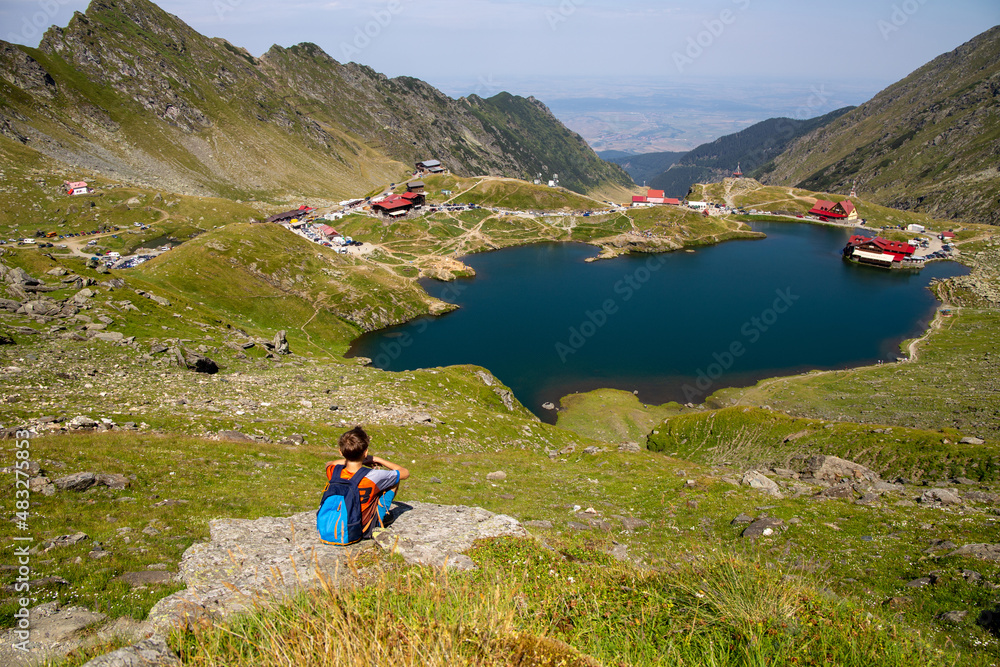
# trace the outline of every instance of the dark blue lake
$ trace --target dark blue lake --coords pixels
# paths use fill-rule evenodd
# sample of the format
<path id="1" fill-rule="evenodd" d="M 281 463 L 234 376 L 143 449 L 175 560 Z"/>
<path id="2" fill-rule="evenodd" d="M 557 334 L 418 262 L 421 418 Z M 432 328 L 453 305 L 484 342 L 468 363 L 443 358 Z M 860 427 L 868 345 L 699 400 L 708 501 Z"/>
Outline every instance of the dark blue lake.
<path id="1" fill-rule="evenodd" d="M 428 317 L 363 336 L 354 343 L 349 354 L 370 357 L 376 366 L 393 372 L 468 363 L 489 368 L 529 409 L 550 422 L 555 416 L 540 406 L 573 392 L 605 387 L 636 391 L 644 403 L 696 402 L 721 387 L 749 385 L 763 378 L 818 369 L 832 369 L 897 359 L 901 340 L 920 335 L 932 317 L 938 302 L 927 288 L 932 279 L 964 274 L 968 269 L 954 262 L 933 262 L 920 272 L 887 270 L 845 263 L 839 255 L 851 231 L 832 227 L 777 223 L 757 225 L 769 238 L 725 243 L 693 252 L 631 256 L 589 263 L 584 260 L 596 254 L 595 248 L 581 244 L 542 244 L 468 256 L 463 261 L 475 268 L 478 277 L 449 284 L 431 280 L 421 282 L 429 293 L 461 308 L 442 317 Z"/>

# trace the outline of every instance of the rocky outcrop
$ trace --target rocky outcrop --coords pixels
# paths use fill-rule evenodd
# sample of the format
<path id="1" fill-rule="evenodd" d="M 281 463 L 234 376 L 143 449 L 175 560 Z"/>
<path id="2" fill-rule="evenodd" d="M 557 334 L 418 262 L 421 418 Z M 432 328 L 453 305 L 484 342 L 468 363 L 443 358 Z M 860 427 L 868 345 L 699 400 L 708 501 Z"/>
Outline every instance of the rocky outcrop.
<path id="1" fill-rule="evenodd" d="M 149 621 L 153 629 L 164 632 L 177 623 L 201 617 L 219 617 L 243 610 L 255 602 L 282 598 L 297 591 L 318 586 L 322 578 L 340 584 L 350 581 L 353 574 L 344 564 L 361 551 L 376 547 L 399 554 L 409 563 L 471 569 L 475 564 L 461 553 L 471 547 L 474 540 L 508 535 L 527 536 L 525 529 L 513 518 L 488 512 L 480 508 L 412 503 L 395 503 L 387 519 L 388 526 L 377 537 L 347 548 L 328 545 L 320 541 L 313 510 L 282 518 L 267 517 L 254 520 L 224 519 L 210 522 L 210 541 L 190 547 L 182 557 L 177 578 L 187 584 L 187 589 L 161 600 L 150 612 Z"/>
<path id="2" fill-rule="evenodd" d="M 743 485 L 759 490 L 776 497 L 781 497 L 781 490 L 778 484 L 757 470 L 752 470 L 745 473 L 741 481 Z"/>
<path id="3" fill-rule="evenodd" d="M 155 636 L 132 645 L 98 657 L 86 663 L 83 667 L 172 667 L 181 665 L 179 658 L 173 653 L 163 638 L 159 636 Z"/>
<path id="4" fill-rule="evenodd" d="M 61 608 L 57 601 L 34 606 L 29 613 L 30 640 L 27 645 L 27 652 L 13 648 L 13 644 L 18 643 L 24 639 L 17 637 L 14 628 L 0 632 L 0 663 L 8 667 L 26 667 L 40 665 L 47 660 L 61 658 L 81 644 L 82 634 L 86 629 L 102 622 L 107 618 L 104 614 L 93 612 L 83 607 L 71 607 Z"/>
<path id="5" fill-rule="evenodd" d="M 864 466 L 838 457 L 818 455 L 809 458 L 805 463 L 805 467 L 802 473 L 802 479 L 815 483 L 829 485 L 838 483 L 844 480 L 855 481 L 875 481 L 879 479 L 878 474 Z"/>
<path id="6" fill-rule="evenodd" d="M 528 533 L 515 518 L 504 515 L 496 515 L 480 508 L 459 506 L 445 506 L 413 502 L 405 504 L 398 504 L 393 508 L 395 520 L 387 529 L 376 536 L 375 541 L 381 548 L 394 553 L 399 553 L 408 563 L 449 567 L 465 570 L 474 569 L 475 565 L 471 558 L 463 554 L 475 540 L 505 536 L 526 537 Z"/>
<path id="7" fill-rule="evenodd" d="M 0 131 L 65 163 L 90 168 L 116 179 L 130 179 L 193 194 L 254 193 L 264 189 L 329 196 L 331 183 L 369 182 L 373 185 L 399 172 L 383 165 L 388 159 L 408 164 L 435 156 L 457 173 L 525 176 L 545 165 L 568 187 L 582 192 L 606 183 L 631 184 L 626 172 L 601 160 L 580 137 L 566 128 L 540 102 L 503 93 L 487 100 L 474 95 L 457 100 L 412 77 L 389 78 L 355 62 L 342 65 L 311 43 L 286 48 L 275 46 L 258 59 L 222 40 L 209 39 L 147 0 L 94 1 L 85 13 L 76 13 L 66 28 L 52 27 L 43 35 L 37 60 L 21 46 L 0 42 L 0 74 L 16 92 L 0 120 Z M 180 161 L 162 159 L 163 142 L 182 152 Z M 157 131 L 138 131 L 122 117 L 138 118 Z M 323 175 L 310 166 L 319 162 L 328 166 Z M 54 58 L 65 65 L 57 70 L 48 65 Z M 93 102 L 97 90 L 105 109 Z M 137 41 L 132 26 L 143 34 Z"/>

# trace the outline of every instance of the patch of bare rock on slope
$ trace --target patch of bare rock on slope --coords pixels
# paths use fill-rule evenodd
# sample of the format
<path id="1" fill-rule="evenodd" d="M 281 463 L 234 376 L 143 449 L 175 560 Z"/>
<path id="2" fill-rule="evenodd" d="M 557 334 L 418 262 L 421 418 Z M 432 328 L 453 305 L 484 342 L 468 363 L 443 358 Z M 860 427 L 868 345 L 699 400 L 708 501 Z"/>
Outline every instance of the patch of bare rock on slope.
<path id="1" fill-rule="evenodd" d="M 407 563 L 446 567 L 462 570 L 475 569 L 473 561 L 463 553 L 477 540 L 505 536 L 527 537 L 527 531 L 512 517 L 494 514 L 478 507 L 448 506 L 416 502 L 394 503 L 387 520 L 388 527 L 375 538 L 347 548 L 326 545 L 320 540 L 313 510 L 282 518 L 266 517 L 254 520 L 221 519 L 210 522 L 210 541 L 192 546 L 184 553 L 176 578 L 186 584 L 188 588 L 165 598 L 154 606 L 146 623 L 117 623 L 99 632 L 107 636 L 131 637 L 137 643 L 91 660 L 85 667 L 141 667 L 179 665 L 179 660 L 170 650 L 164 639 L 172 627 L 200 620 L 218 620 L 262 602 L 279 601 L 299 591 L 317 587 L 324 581 L 337 587 L 356 584 L 355 575 L 346 563 L 363 551 L 375 548 L 400 554 Z M 47 617 L 54 631 L 33 644 L 26 660 L 2 663 L 14 665 L 39 665 L 47 656 L 62 655 L 81 645 L 79 631 L 105 621 L 105 617 L 82 608 L 52 609 L 34 613 L 37 624 Z M 46 639 L 57 638 L 57 645 L 45 644 Z"/>

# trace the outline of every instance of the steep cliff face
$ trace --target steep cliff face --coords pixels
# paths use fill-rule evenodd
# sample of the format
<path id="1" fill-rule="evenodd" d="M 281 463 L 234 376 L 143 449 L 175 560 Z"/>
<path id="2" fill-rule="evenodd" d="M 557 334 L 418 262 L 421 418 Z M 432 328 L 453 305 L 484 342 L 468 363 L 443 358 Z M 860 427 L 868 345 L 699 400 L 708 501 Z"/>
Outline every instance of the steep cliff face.
<path id="1" fill-rule="evenodd" d="M 453 100 L 422 81 L 406 77 L 390 79 L 362 65 L 339 63 L 313 44 L 273 48 L 259 59 L 221 39 L 209 39 L 146 0 L 93 0 L 86 13 L 76 13 L 66 28 L 50 27 L 37 50 L 0 42 L 0 133 L 73 166 L 86 167 L 115 178 L 186 192 L 236 197 L 294 195 L 346 196 L 399 177 L 416 161 L 436 156 L 459 174 L 529 175 L 541 164 L 571 176 L 562 183 L 581 192 L 610 183 L 629 183 L 623 171 L 600 160 L 587 145 L 540 106 L 525 101 L 503 118 L 503 128 L 490 124 L 510 98 Z M 527 136 L 536 131 L 547 141 Z"/>
<path id="2" fill-rule="evenodd" d="M 838 120 L 801 138 L 769 166 L 761 181 L 773 184 L 797 185 L 811 190 L 847 192 L 855 180 L 861 195 L 891 207 L 926 212 L 937 217 L 1000 224 L 1000 169 L 1000 26 L 994 27 L 949 53 L 940 56 Z"/>

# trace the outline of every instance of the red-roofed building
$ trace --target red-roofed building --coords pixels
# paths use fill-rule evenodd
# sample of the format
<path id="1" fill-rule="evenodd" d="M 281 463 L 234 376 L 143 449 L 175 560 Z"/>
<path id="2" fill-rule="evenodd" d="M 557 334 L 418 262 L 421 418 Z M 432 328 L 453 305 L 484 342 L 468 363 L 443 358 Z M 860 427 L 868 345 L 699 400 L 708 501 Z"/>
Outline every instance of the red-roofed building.
<path id="1" fill-rule="evenodd" d="M 852 201 L 846 200 L 836 203 L 824 200 L 817 200 L 814 206 L 809 212 L 810 214 L 828 218 L 854 220 L 858 218 L 858 213 Z"/>
<path id="2" fill-rule="evenodd" d="M 894 241 L 880 237 L 871 238 L 858 235 L 854 235 L 850 239 L 843 252 L 844 257 L 854 262 L 889 268 L 898 268 L 904 265 L 914 266 L 912 257 L 916 250 L 915 246 L 902 242 Z"/>
<path id="3" fill-rule="evenodd" d="M 680 200 L 675 198 L 668 198 L 664 196 L 664 191 L 660 190 L 649 190 L 646 196 L 637 195 L 632 198 L 633 205 L 634 204 L 680 205 Z"/>
<path id="4" fill-rule="evenodd" d="M 372 205 L 372 210 L 391 217 L 398 217 L 403 215 L 413 208 L 415 204 L 411 199 L 404 195 L 393 194 L 380 201 Z M 406 193 L 409 194 L 418 194 L 416 193 Z"/>
<path id="5" fill-rule="evenodd" d="M 90 190 L 86 182 L 70 182 L 68 181 L 63 183 L 67 191 L 67 195 L 77 195 L 88 194 Z"/>
<path id="6" fill-rule="evenodd" d="M 945 231 L 940 234 L 940 239 L 945 240 L 953 239 L 957 236 L 954 232 L 950 231 Z"/>
<path id="7" fill-rule="evenodd" d="M 411 191 L 401 195 L 402 198 L 412 202 L 414 206 L 420 206 L 424 205 L 425 201 L 425 195 L 421 192 L 415 192 Z"/>

